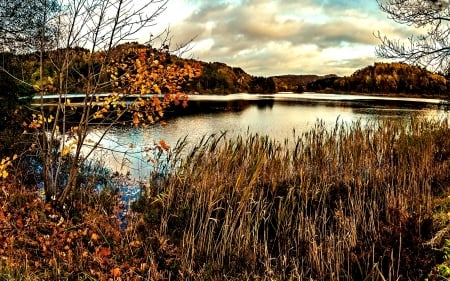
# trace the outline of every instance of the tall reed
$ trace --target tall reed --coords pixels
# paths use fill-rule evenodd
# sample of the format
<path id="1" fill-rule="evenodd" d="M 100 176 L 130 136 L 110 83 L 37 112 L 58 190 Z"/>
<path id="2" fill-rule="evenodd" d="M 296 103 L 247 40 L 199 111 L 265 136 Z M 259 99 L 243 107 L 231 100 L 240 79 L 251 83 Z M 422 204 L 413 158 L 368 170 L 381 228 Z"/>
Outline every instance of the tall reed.
<path id="1" fill-rule="evenodd" d="M 176 171 L 152 182 L 150 190 L 138 205 L 147 215 L 146 227 L 156 231 L 176 248 L 171 273 L 185 278 L 213 280 L 240 279 L 286 280 L 292 278 L 306 280 L 406 280 L 423 278 L 433 265 L 432 251 L 423 244 L 432 234 L 432 194 L 448 182 L 450 141 L 444 141 L 450 132 L 446 122 L 412 120 L 407 122 L 393 121 L 375 121 L 362 125 L 359 121 L 351 124 L 337 123 L 331 130 L 319 121 L 311 131 L 282 142 L 277 142 L 265 136 L 250 134 L 230 139 L 224 134 L 204 138 L 190 151 L 175 160 Z"/>

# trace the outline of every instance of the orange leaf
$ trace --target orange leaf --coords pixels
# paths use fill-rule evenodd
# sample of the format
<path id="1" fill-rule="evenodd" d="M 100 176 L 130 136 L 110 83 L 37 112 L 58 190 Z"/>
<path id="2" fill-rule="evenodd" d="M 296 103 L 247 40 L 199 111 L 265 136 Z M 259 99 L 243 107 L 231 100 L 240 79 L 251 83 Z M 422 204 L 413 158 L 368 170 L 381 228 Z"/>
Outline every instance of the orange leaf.
<path id="1" fill-rule="evenodd" d="M 23 226 L 23 222 L 21 218 L 18 218 L 16 221 L 17 226 L 19 229 L 23 228 L 24 224 Z"/>
<path id="2" fill-rule="evenodd" d="M 122 274 L 120 269 L 119 268 L 115 268 L 111 270 L 111 275 L 114 277 L 120 277 L 121 275 Z"/>
<path id="3" fill-rule="evenodd" d="M 49 265 L 53 267 L 55 267 L 57 264 L 57 262 L 55 258 L 53 258 L 49 261 Z"/>
<path id="4" fill-rule="evenodd" d="M 141 271 L 145 271 L 148 267 L 148 264 L 146 263 L 141 263 L 140 265 L 140 269 Z"/>
<path id="5" fill-rule="evenodd" d="M 86 228 L 80 233 L 84 236 L 86 236 L 88 233 L 88 229 Z"/>
<path id="6" fill-rule="evenodd" d="M 109 248 L 105 247 L 101 247 L 97 249 L 96 256 L 99 258 L 103 258 L 107 257 L 111 255 L 111 252 Z"/>
<path id="7" fill-rule="evenodd" d="M 137 113 L 134 113 L 133 116 L 133 122 L 134 126 L 138 126 L 140 121 L 139 122 L 139 117 Z"/>
<path id="8" fill-rule="evenodd" d="M 160 140 L 160 141 L 159 143 L 162 148 L 167 151 L 170 149 L 170 146 L 168 145 L 167 144 L 164 140 Z"/>

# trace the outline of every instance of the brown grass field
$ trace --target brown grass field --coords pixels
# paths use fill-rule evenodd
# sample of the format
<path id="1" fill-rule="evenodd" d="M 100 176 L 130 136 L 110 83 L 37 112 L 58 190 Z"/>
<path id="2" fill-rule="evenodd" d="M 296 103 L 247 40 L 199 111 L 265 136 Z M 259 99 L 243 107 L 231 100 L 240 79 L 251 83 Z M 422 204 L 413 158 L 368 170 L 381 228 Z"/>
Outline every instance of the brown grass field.
<path id="1" fill-rule="evenodd" d="M 80 189 L 80 195 L 71 202 L 70 209 L 58 208 L 42 202 L 36 192 L 6 181 L 1 184 L 0 201 L 0 280 L 426 280 L 446 280 L 450 251 L 446 246 L 450 224 L 450 129 L 447 122 L 410 120 L 406 121 L 374 121 L 369 123 L 337 124 L 329 130 L 320 122 L 310 131 L 280 143 L 263 136 L 250 134 L 230 139 L 225 134 L 206 137 L 186 152 L 186 143 L 181 140 L 162 161 L 166 174 L 155 174 L 130 212 L 126 214 L 127 226 L 120 228 L 116 213 L 120 211 L 117 194 L 108 190 L 98 193 L 88 188 Z"/>

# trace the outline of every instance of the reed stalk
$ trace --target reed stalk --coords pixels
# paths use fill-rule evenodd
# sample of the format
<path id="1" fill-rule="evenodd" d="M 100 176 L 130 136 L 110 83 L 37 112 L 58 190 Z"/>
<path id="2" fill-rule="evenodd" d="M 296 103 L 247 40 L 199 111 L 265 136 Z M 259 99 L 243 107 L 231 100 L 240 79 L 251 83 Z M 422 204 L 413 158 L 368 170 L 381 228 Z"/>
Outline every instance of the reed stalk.
<path id="1" fill-rule="evenodd" d="M 423 243 L 433 235 L 429 226 L 432 216 L 432 197 L 448 180 L 449 147 L 442 143 L 443 135 L 449 135 L 448 123 L 411 120 L 407 122 L 393 121 L 375 121 L 363 125 L 360 121 L 351 124 L 337 123 L 331 130 L 319 121 L 311 131 L 280 143 L 265 136 L 250 134 L 230 139 L 224 135 L 205 137 L 190 151 L 176 161 L 177 169 L 162 180 L 152 183 L 152 194 L 148 194 L 149 201 L 159 199 L 162 210 L 160 235 L 170 238 L 179 248 L 179 271 L 184 277 L 218 280 L 226 279 L 303 280 L 403 280 L 421 278 L 432 265 L 424 262 L 430 249 Z"/>

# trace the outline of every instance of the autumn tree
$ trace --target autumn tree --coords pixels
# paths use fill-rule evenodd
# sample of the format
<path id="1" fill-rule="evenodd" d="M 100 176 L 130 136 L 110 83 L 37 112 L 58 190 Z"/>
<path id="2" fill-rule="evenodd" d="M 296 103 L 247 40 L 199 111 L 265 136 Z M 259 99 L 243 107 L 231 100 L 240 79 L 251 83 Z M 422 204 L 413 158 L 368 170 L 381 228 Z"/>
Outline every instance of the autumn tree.
<path id="1" fill-rule="evenodd" d="M 422 33 L 417 36 L 410 36 L 408 42 L 401 41 L 403 38 L 398 39 L 390 38 L 379 33 L 377 35 L 381 42 L 376 51 L 377 55 L 386 58 L 395 59 L 399 59 L 409 63 L 416 64 L 426 67 L 431 67 L 435 70 L 439 70 L 447 72 L 449 68 L 450 32 L 450 7 L 448 1 L 438 0 L 425 0 L 421 1 L 413 0 L 377 0 L 378 4 L 382 11 L 386 13 L 388 17 L 398 23 L 414 27 Z"/>
<path id="2" fill-rule="evenodd" d="M 27 131 L 34 136 L 32 148 L 43 162 L 42 177 L 46 199 L 59 204 L 67 203 L 79 186 L 79 177 L 85 162 L 100 143 L 109 130 L 119 122 L 130 119 L 130 125 L 137 126 L 157 122 L 167 107 L 173 104 L 185 103 L 185 95 L 181 93 L 183 83 L 199 74 L 195 65 L 179 64 L 171 64 L 168 43 L 163 40 L 161 48 L 155 48 L 148 45 L 122 44 L 128 40 L 133 40 L 138 36 L 145 36 L 145 30 L 153 26 L 157 17 L 165 10 L 167 0 L 155 0 L 140 2 L 129 0 L 60 0 L 57 5 L 62 8 L 58 14 L 52 14 L 51 21 L 55 36 L 52 40 L 54 48 L 50 50 L 45 49 L 48 37 L 41 35 L 41 41 L 35 45 L 37 51 L 41 50 L 40 63 L 40 79 L 33 84 L 34 88 L 43 97 L 48 94 L 57 95 L 56 109 L 50 112 L 42 104 L 26 125 Z M 93 123 L 103 127 L 103 133 L 98 140 L 93 141 L 88 138 L 89 131 Z M 75 87 L 83 94 L 83 100 L 78 104 L 73 104 L 68 96 Z M 69 120 L 69 114 L 77 113 L 77 120 Z M 49 64 L 51 70 L 47 74 L 43 66 Z M 169 149 L 163 142 L 159 144 L 162 149 Z M 80 60 L 84 64 L 80 71 Z M 45 13 L 44 9 L 35 11 Z M 48 17 L 41 14 L 37 17 Z M 46 2 L 50 0 L 37 0 Z M 75 73 L 77 78 L 73 79 Z"/>

